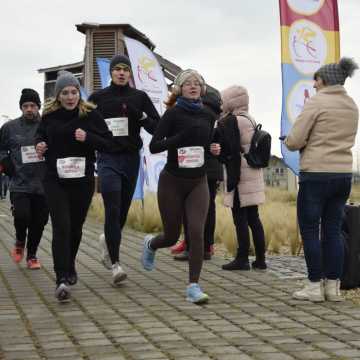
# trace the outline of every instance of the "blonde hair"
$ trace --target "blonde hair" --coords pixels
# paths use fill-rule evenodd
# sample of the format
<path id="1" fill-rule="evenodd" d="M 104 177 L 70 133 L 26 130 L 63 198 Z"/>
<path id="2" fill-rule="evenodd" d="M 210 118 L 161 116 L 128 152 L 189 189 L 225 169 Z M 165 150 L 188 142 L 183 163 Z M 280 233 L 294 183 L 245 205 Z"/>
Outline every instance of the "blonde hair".
<path id="1" fill-rule="evenodd" d="M 91 102 L 85 101 L 81 97 L 77 106 L 79 110 L 79 117 L 81 118 L 86 117 L 88 113 L 95 109 L 97 106 Z M 47 99 L 44 104 L 44 108 L 42 114 L 43 115 L 45 115 L 53 112 L 61 108 L 62 107 L 58 99 L 57 99 L 53 97 L 48 99 Z"/>

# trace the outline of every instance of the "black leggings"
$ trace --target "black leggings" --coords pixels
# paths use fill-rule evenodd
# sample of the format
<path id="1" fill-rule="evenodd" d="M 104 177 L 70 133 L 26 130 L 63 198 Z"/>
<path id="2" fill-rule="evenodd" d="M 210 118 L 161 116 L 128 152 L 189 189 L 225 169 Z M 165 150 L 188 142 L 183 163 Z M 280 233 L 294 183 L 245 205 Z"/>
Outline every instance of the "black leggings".
<path id="1" fill-rule="evenodd" d="M 87 182 L 72 184 L 68 184 L 60 183 L 56 180 L 48 180 L 44 182 L 44 187 L 49 206 L 53 233 L 52 246 L 52 250 L 54 265 L 54 269 L 58 283 L 64 280 L 69 275 L 75 271 L 75 261 L 82 236 L 82 229 L 92 198 L 94 191 L 94 178 L 90 178 Z"/>
<path id="2" fill-rule="evenodd" d="M 49 213 L 48 206 L 44 195 L 16 192 L 10 192 L 10 198 L 13 208 L 14 223 L 16 234 L 16 245 L 25 246 L 26 238 L 27 236 L 27 259 L 31 258 L 36 256 L 37 251 L 43 232 L 44 228 L 48 221 Z"/>
<path id="3" fill-rule="evenodd" d="M 260 219 L 257 205 L 244 207 L 240 207 L 238 192 L 236 189 L 234 196 L 234 202 L 232 210 L 233 220 L 236 230 L 238 245 L 237 258 L 247 259 L 249 255 L 250 241 L 249 226 L 251 230 L 255 249 L 256 259 L 260 261 L 265 261 L 265 238 L 263 226 Z"/>
<path id="4" fill-rule="evenodd" d="M 174 176 L 164 170 L 160 174 L 158 189 L 158 200 L 159 208 L 163 224 L 164 233 L 157 236 L 151 241 L 151 247 L 155 250 L 160 248 L 169 247 L 175 244 L 179 238 L 183 221 L 183 215 L 185 215 L 187 222 L 189 246 L 189 279 L 190 283 L 197 283 L 199 279 L 203 261 L 203 255 L 204 247 L 203 243 L 204 229 L 209 203 L 209 193 L 206 176 L 193 179 L 181 178 Z"/>
<path id="5" fill-rule="evenodd" d="M 102 197 L 104 202 L 105 214 L 105 219 L 104 230 L 106 242 L 112 264 L 113 264 L 119 261 L 119 253 L 122 235 L 122 230 L 125 224 L 136 185 L 136 181 L 129 181 L 126 176 L 121 176 L 121 191 L 102 192 Z"/>

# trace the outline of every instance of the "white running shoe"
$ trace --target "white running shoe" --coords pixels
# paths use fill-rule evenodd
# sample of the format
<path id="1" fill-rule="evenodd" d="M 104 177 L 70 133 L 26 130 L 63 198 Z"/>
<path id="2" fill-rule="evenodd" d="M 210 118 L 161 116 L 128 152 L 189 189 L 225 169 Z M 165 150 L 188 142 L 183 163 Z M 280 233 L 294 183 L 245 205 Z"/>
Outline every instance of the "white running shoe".
<path id="1" fill-rule="evenodd" d="M 113 284 L 116 286 L 128 277 L 126 273 L 119 264 L 118 262 L 112 265 L 112 276 Z"/>
<path id="2" fill-rule="evenodd" d="M 101 234 L 99 237 L 99 244 L 100 252 L 101 262 L 106 269 L 110 270 L 112 269 L 112 265 L 109 254 L 104 234 Z"/>

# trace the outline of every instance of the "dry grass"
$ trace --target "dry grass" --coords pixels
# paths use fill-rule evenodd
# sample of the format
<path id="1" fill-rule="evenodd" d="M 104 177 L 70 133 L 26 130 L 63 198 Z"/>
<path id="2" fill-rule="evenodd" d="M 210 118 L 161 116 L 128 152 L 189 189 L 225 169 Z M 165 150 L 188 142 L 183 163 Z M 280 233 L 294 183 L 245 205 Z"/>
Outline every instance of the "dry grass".
<path id="1" fill-rule="evenodd" d="M 295 199 L 295 195 L 283 190 L 275 189 L 267 189 L 267 202 L 260 207 L 261 218 L 263 222 L 266 237 L 267 251 L 274 254 L 285 253 L 295 254 L 299 246 L 299 240 L 296 229 Z M 131 206 L 127 221 L 127 226 L 139 231 L 147 233 L 154 233 L 162 231 L 162 225 L 156 198 L 156 194 L 151 193 L 147 193 L 145 197 L 144 202 L 140 201 L 134 201 Z M 220 193 L 217 198 L 217 214 L 215 240 L 217 244 L 223 244 L 226 250 L 230 254 L 235 254 L 237 246 L 235 229 L 233 223 L 230 209 L 222 206 L 222 196 Z M 100 194 L 95 194 L 89 213 L 99 221 L 104 222 L 103 204 Z"/>
<path id="2" fill-rule="evenodd" d="M 283 190 L 269 187 L 266 191 L 266 203 L 260 206 L 260 214 L 264 227 L 266 240 L 267 254 L 284 254 L 297 255 L 301 247 L 301 239 L 298 233 L 296 218 L 296 194 Z M 144 202 L 140 201 L 133 201 L 129 213 L 127 221 L 127 226 L 139 231 L 146 233 L 156 233 L 162 231 L 162 226 L 156 198 L 156 194 L 147 193 Z M 217 205 L 215 210 L 217 211 L 215 241 L 215 250 L 218 256 L 226 257 L 234 255 L 237 247 L 236 236 L 230 209 L 226 208 L 222 205 L 222 195 L 218 194 L 216 201 Z M 103 203 L 100 195 L 96 193 L 90 208 L 89 215 L 96 218 L 100 223 L 104 221 Z M 351 300 L 355 303 L 360 305 L 360 289 L 342 292 L 346 298 Z M 360 203 L 360 185 L 354 185 L 349 200 L 356 203 Z"/>
<path id="3" fill-rule="evenodd" d="M 264 226 L 266 241 L 267 252 L 271 254 L 286 254 L 297 255 L 301 247 L 301 239 L 299 235 L 296 217 L 296 193 L 291 193 L 285 190 L 274 188 L 267 188 L 266 193 L 266 203 L 260 206 L 260 215 Z M 127 220 L 127 226 L 146 233 L 156 233 L 162 231 L 162 225 L 155 194 L 147 192 L 144 201 L 133 201 Z M 237 247 L 236 236 L 231 214 L 231 210 L 222 205 L 222 194 L 217 195 L 216 204 L 217 202 L 216 211 L 217 211 L 216 224 L 215 243 L 223 245 L 229 255 L 234 255 Z M 94 198 L 90 210 L 90 215 L 103 223 L 104 219 L 103 206 L 101 197 L 98 193 Z M 350 201 L 355 202 L 360 202 L 360 185 L 353 185 Z"/>

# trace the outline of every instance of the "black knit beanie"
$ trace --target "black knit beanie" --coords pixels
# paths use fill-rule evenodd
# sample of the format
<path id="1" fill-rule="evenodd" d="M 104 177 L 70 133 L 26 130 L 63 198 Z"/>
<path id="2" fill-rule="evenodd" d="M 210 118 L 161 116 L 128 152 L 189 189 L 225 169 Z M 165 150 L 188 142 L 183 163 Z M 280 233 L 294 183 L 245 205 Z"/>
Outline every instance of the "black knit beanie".
<path id="1" fill-rule="evenodd" d="M 32 102 L 36 104 L 39 108 L 41 107 L 41 103 L 39 95 L 36 91 L 30 88 L 24 88 L 22 91 L 22 92 L 19 103 L 20 108 L 21 110 L 22 105 L 27 102 Z"/>
<path id="2" fill-rule="evenodd" d="M 116 55 L 111 59 L 110 66 L 110 74 L 115 66 L 119 64 L 123 64 L 128 66 L 131 70 L 131 63 L 129 58 L 125 55 L 119 54 L 120 55 Z"/>

